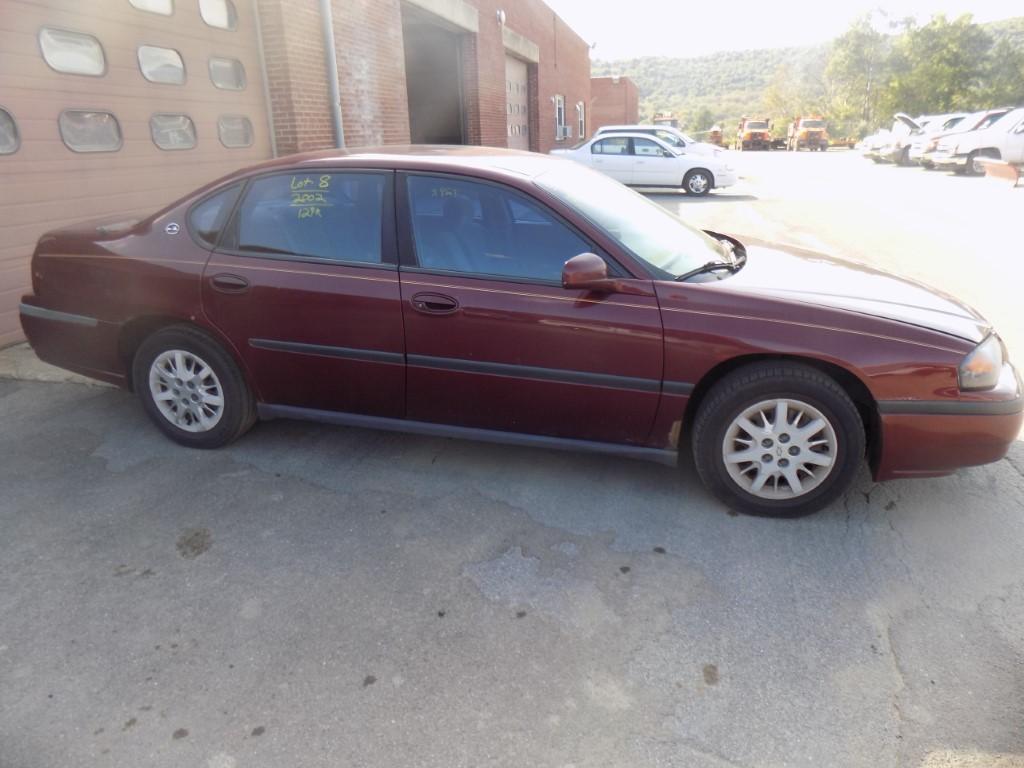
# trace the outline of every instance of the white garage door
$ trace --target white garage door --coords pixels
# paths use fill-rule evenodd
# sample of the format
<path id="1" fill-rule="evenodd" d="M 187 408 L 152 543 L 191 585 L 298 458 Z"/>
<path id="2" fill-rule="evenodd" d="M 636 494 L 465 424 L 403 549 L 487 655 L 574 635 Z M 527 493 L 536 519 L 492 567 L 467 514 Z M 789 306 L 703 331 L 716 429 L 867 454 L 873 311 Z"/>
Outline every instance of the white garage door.
<path id="1" fill-rule="evenodd" d="M 530 146 L 529 133 L 529 109 L 527 63 L 507 55 L 506 60 L 506 81 L 508 144 L 509 148 L 529 150 Z"/>
<path id="2" fill-rule="evenodd" d="M 103 216 L 144 217 L 205 182 L 271 155 L 252 6 L 247 0 L 47 0 L 0 0 L 0 195 L 0 347 L 21 337 L 17 308 L 20 296 L 30 290 L 29 260 L 37 240 L 44 231 L 79 220 Z"/>

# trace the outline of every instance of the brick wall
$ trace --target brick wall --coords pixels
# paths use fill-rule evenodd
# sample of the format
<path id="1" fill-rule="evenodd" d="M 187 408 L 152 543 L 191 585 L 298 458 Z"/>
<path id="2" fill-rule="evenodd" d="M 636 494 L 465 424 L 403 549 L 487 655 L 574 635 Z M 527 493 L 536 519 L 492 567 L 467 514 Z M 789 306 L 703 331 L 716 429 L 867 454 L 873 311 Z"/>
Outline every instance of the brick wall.
<path id="1" fill-rule="evenodd" d="M 543 152 L 578 141 L 576 103 L 585 103 L 588 134 L 597 124 L 590 113 L 591 91 L 589 46 L 541 0 L 466 0 L 479 11 L 479 32 L 459 35 L 467 143 L 507 146 L 505 49 L 496 11 L 504 10 L 506 26 L 538 45 L 540 62 L 528 68 L 531 91 L 531 150 Z M 352 147 L 409 142 L 410 135 L 400 0 L 333 0 L 334 28 L 346 146 Z M 279 154 L 333 146 L 333 139 L 319 4 L 312 0 L 257 0 L 260 13 L 271 103 Z M 558 142 L 555 136 L 555 94 L 565 96 L 566 124 L 572 127 L 572 138 Z"/>
<path id="2" fill-rule="evenodd" d="M 409 143 L 409 123 L 400 2 L 396 0 L 333 0 L 336 46 L 346 147 Z M 312 4 L 315 0 L 303 0 Z"/>
<path id="3" fill-rule="evenodd" d="M 531 86 L 536 83 L 531 101 L 531 149 L 545 153 L 555 147 L 574 144 L 578 140 L 575 104 L 580 101 L 589 106 L 591 96 L 589 46 L 573 30 L 544 3 L 539 0 L 469 0 L 479 10 L 479 31 L 477 37 L 478 95 L 480 130 L 480 144 L 507 146 L 505 86 L 505 51 L 497 15 L 498 9 L 505 10 L 505 24 L 511 29 L 536 43 L 540 49 L 540 62 L 528 72 Z M 557 94 L 565 95 L 567 124 L 573 126 L 573 139 L 558 142 L 555 137 L 555 108 L 553 97 Z M 591 130 L 592 121 L 587 114 L 587 131 Z"/>
<path id="4" fill-rule="evenodd" d="M 279 155 L 333 146 L 333 139 L 321 22 L 317 3 L 312 0 L 283 3 L 279 0 L 256 0 L 259 11 L 271 112 L 277 141 L 277 151 Z"/>
<path id="5" fill-rule="evenodd" d="M 639 104 L 637 86 L 628 77 L 597 77 L 591 79 L 591 108 L 593 119 L 591 131 L 605 125 L 634 124 L 639 122 Z"/>

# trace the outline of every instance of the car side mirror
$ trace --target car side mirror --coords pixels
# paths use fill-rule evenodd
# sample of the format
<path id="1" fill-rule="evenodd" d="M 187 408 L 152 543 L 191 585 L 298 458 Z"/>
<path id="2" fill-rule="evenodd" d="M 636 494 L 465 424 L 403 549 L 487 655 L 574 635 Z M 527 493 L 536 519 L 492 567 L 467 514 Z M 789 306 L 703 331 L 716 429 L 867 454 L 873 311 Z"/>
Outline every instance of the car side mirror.
<path id="1" fill-rule="evenodd" d="M 601 291 L 609 292 L 608 284 L 614 281 L 608 279 L 607 264 L 602 258 L 593 253 L 581 253 L 565 262 L 562 272 L 562 286 L 566 289 Z"/>
<path id="2" fill-rule="evenodd" d="M 607 264 L 601 257 L 593 253 L 581 253 L 565 262 L 562 273 L 562 287 L 568 290 L 583 290 L 598 293 L 622 293 L 647 296 L 654 296 L 653 290 L 647 282 L 641 280 L 612 278 L 608 276 Z"/>
<path id="3" fill-rule="evenodd" d="M 674 157 L 673 153 L 668 150 L 662 150 L 661 152 L 661 156 L 665 158 L 670 158 L 670 159 Z"/>

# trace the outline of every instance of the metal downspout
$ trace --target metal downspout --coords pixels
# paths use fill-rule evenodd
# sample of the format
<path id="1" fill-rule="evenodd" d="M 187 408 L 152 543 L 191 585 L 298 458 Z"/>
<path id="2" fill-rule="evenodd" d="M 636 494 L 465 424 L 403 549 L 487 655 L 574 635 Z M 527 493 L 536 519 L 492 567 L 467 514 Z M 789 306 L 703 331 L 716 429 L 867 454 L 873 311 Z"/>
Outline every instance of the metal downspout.
<path id="1" fill-rule="evenodd" d="M 320 0 L 321 21 L 323 30 L 326 66 L 331 104 L 331 115 L 335 144 L 336 148 L 344 148 L 345 142 L 342 112 L 340 102 L 340 89 L 334 32 L 332 5 L 332 0 Z"/>
<path id="2" fill-rule="evenodd" d="M 252 10 L 256 28 L 258 51 L 265 104 L 265 109 L 269 134 L 272 157 L 278 157 L 276 135 L 268 76 L 261 20 L 258 4 L 258 0 L 252 0 Z"/>

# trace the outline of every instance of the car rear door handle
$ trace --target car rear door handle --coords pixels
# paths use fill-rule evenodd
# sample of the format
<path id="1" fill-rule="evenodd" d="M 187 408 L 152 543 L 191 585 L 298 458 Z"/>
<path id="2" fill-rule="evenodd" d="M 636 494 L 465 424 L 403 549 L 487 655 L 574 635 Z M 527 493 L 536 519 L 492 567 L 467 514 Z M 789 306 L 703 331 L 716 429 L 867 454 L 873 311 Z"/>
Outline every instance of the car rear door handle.
<path id="1" fill-rule="evenodd" d="M 456 299 L 446 295 L 434 293 L 417 293 L 411 297 L 411 303 L 414 309 L 422 313 L 436 315 L 449 315 L 455 313 L 458 309 L 459 305 Z"/>
<path id="2" fill-rule="evenodd" d="M 243 293 L 248 291 L 250 284 L 248 280 L 240 276 L 226 273 L 221 273 L 210 278 L 211 285 L 216 290 L 223 293 Z"/>

